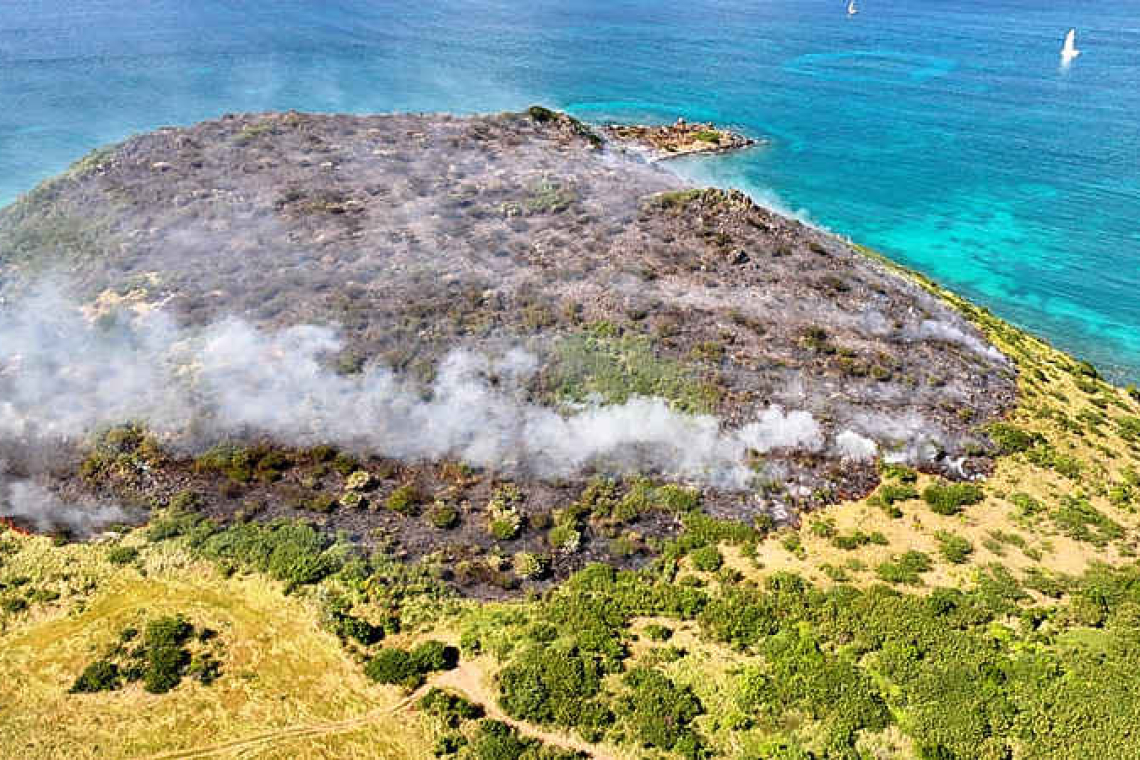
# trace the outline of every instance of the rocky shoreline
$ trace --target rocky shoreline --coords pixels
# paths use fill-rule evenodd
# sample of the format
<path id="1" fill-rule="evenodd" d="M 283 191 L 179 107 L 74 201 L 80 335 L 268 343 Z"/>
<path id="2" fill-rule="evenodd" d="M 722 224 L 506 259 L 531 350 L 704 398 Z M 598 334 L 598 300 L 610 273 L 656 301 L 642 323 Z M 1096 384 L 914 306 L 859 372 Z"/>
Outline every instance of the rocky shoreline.
<path id="1" fill-rule="evenodd" d="M 745 149 L 757 145 L 757 141 L 742 134 L 719 127 L 710 122 L 689 122 L 680 117 L 672 125 L 625 125 L 617 124 L 603 126 L 600 130 L 611 145 L 619 145 L 652 161 L 660 161 L 685 156 L 717 154 Z"/>

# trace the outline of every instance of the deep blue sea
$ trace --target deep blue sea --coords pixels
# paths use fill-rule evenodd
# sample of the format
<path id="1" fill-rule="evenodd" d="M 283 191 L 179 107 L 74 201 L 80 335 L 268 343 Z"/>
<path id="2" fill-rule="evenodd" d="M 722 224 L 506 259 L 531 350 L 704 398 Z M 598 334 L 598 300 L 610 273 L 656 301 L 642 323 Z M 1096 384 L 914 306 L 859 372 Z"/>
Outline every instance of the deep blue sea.
<path id="1" fill-rule="evenodd" d="M 764 147 L 734 156 L 677 164 L 677 169 L 710 183 L 733 185 L 917 268 L 1122 379 L 1140 380 L 1140 0 L 864 0 L 859 15 L 847 17 L 844 0 L 515 0 L 373 0 L 3 0 L 0 4 L 0 204 L 9 201 L 95 146 L 162 125 L 185 124 L 227 112 L 278 109 L 351 112 L 504 110 L 541 102 L 592 120 L 714 119 L 770 140 Z M 1073 26 L 1082 55 L 1067 69 L 1058 65 L 1062 37 Z"/>

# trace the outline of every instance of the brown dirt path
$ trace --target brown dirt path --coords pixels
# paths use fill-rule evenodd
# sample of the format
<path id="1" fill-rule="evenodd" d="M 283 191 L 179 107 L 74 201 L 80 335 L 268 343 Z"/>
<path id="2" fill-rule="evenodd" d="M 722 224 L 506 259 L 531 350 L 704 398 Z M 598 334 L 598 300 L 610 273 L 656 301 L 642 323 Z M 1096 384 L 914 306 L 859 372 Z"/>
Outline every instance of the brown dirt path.
<path id="1" fill-rule="evenodd" d="M 381 717 L 392 715 L 409 708 L 432 686 L 449 689 L 461 693 L 472 702 L 481 705 L 487 716 L 512 726 L 521 734 L 564 749 L 581 752 L 599 760 L 617 760 L 616 756 L 604 752 L 585 742 L 563 734 L 544 731 L 528 723 L 513 719 L 502 712 L 483 680 L 482 670 L 476 662 L 465 661 L 453 670 L 437 674 L 423 686 L 393 705 L 375 710 L 348 720 L 303 726 L 295 726 L 209 746 L 150 755 L 149 760 L 189 760 L 193 758 L 224 757 L 254 757 L 261 751 L 286 740 L 309 739 L 343 733 L 362 728 Z"/>

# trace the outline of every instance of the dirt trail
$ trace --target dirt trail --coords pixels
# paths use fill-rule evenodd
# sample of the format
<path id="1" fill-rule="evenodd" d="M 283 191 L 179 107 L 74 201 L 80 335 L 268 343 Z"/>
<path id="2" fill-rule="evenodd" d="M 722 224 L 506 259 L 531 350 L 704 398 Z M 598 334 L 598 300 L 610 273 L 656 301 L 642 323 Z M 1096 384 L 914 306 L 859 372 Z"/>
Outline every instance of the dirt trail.
<path id="1" fill-rule="evenodd" d="M 581 752 L 599 760 L 617 760 L 614 756 L 600 752 L 592 745 L 565 735 L 543 731 L 527 723 L 512 719 L 499 709 L 493 696 L 483 682 L 481 671 L 474 662 L 462 662 L 456 669 L 435 675 L 423 686 L 393 705 L 375 710 L 348 720 L 303 726 L 296 726 L 209 746 L 150 755 L 149 760 L 167 760 L 215 757 L 254 757 L 262 750 L 287 740 L 310 739 L 347 732 L 361 728 L 381 717 L 394 714 L 413 706 L 430 687 L 435 686 L 459 692 L 471 701 L 480 705 L 488 717 L 507 723 L 523 735 L 563 749 Z"/>
<path id="2" fill-rule="evenodd" d="M 615 756 L 602 752 L 595 746 L 561 733 L 552 733 L 544 731 L 531 724 L 510 718 L 499 708 L 494 697 L 483 682 L 481 670 L 474 664 L 469 662 L 460 665 L 456 669 L 439 674 L 433 681 L 433 685 L 462 693 L 471 701 L 478 704 L 484 709 L 486 716 L 510 725 L 523 735 L 563 749 L 581 752 L 592 758 L 600 760 L 616 760 Z"/>

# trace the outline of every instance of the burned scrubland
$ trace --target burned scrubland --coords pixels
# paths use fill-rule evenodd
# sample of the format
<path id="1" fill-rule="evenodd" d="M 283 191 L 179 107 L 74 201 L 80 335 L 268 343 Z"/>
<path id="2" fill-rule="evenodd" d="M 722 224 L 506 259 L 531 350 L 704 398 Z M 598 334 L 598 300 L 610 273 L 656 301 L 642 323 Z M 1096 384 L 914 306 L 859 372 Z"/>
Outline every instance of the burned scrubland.
<path id="1" fill-rule="evenodd" d="M 293 113 L 233 115 L 187 128 L 167 128 L 97 151 L 0 212 L 0 390 L 0 484 L 19 519 L 43 527 L 54 520 L 34 507 L 52 492 L 53 510 L 180 507 L 223 519 L 304 516 L 368 542 L 385 542 L 412 556 L 451 551 L 456 565 L 489 551 L 527 553 L 540 561 L 534 577 L 571 569 L 592 558 L 634 564 L 695 509 L 742 522 L 792 521 L 811 507 L 868 493 L 878 481 L 876 460 L 900 461 L 959 480 L 982 475 L 990 468 L 992 444 L 981 431 L 1015 402 L 1015 369 L 966 319 L 919 285 L 845 242 L 759 207 L 739 192 L 692 188 L 658 166 L 632 159 L 579 121 L 540 109 L 464 119 L 443 115 L 328 116 Z"/>

